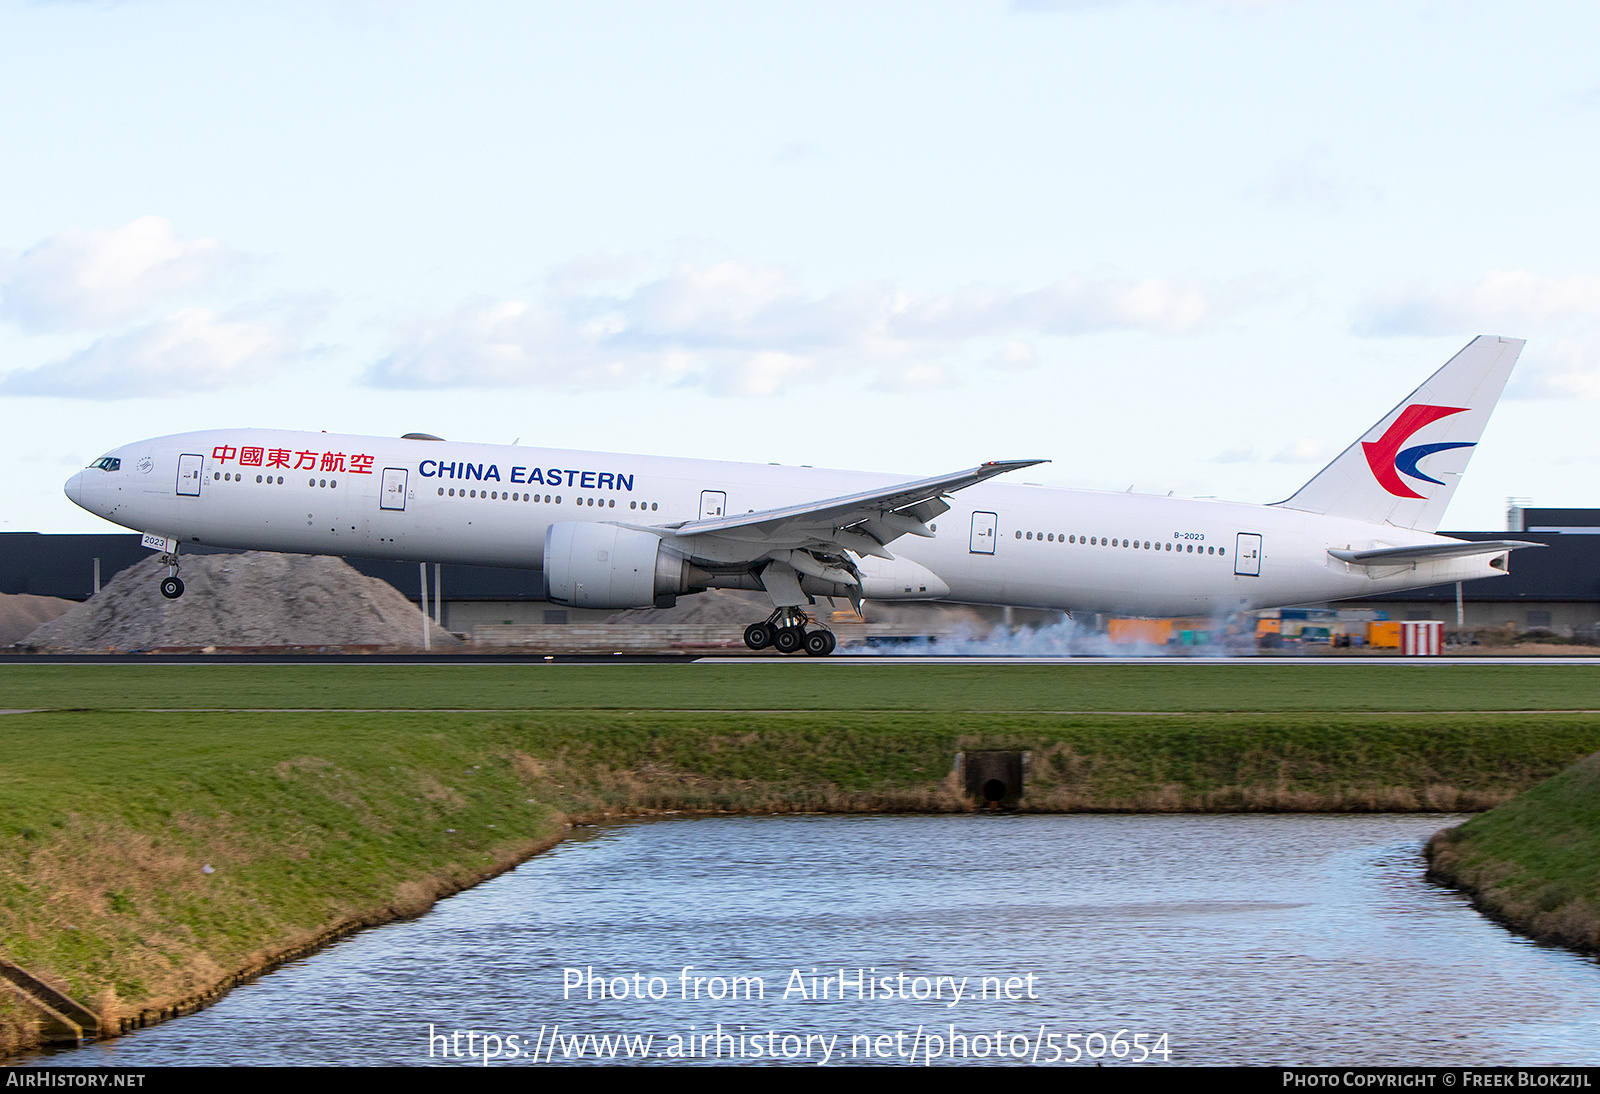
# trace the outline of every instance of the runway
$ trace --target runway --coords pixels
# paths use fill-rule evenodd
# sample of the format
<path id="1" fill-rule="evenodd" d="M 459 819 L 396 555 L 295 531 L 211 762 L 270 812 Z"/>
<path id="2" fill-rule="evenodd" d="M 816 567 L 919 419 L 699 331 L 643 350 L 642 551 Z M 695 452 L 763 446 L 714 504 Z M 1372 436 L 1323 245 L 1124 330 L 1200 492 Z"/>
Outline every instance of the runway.
<path id="1" fill-rule="evenodd" d="M 1523 665 L 1600 665 L 1600 657 L 1496 657 L 1492 656 L 1432 657 L 1198 656 L 1105 657 L 1089 656 L 1060 657 L 839 655 L 824 658 L 769 658 L 747 657 L 720 658 L 704 657 L 694 659 L 693 664 L 729 664 L 736 663 L 769 664 L 780 662 L 846 665 L 889 664 L 972 665 L 1053 665 L 1067 666 L 1126 665 L 1305 665 L 1381 665 L 1404 666 Z"/>
<path id="2" fill-rule="evenodd" d="M 1600 656 L 1443 656 L 1425 657 L 1250 655 L 1117 657 L 1085 655 L 1065 657 L 1006 656 L 927 656 L 834 654 L 828 657 L 666 654 L 579 654 L 557 655 L 525 654 L 468 654 L 441 657 L 435 654 L 181 654 L 46 654 L 0 655 L 0 668 L 10 665 L 70 664 L 145 665 L 273 665 L 294 666 L 344 664 L 457 666 L 596 665 L 773 665 L 930 665 L 961 666 L 990 665 L 1065 666 L 1146 665 L 1305 665 L 1470 666 L 1475 665 L 1600 666 Z"/>

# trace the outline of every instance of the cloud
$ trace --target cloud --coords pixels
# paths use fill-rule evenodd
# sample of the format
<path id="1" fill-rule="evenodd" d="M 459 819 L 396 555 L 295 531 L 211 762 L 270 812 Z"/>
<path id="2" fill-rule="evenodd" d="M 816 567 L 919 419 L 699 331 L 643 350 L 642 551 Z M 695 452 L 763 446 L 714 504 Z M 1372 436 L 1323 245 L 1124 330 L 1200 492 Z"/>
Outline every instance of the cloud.
<path id="1" fill-rule="evenodd" d="M 774 155 L 773 162 L 775 166 L 783 166 L 811 160 L 819 160 L 825 158 L 821 147 L 812 142 L 795 140 L 787 143 Z"/>
<path id="2" fill-rule="evenodd" d="M 990 368 L 1002 371 L 1022 371 L 1036 368 L 1039 363 L 1037 350 L 1032 344 L 1014 339 L 1006 342 L 1002 347 L 987 358 L 986 363 Z"/>
<path id="3" fill-rule="evenodd" d="M 1512 384 L 1513 396 L 1600 399 L 1600 275 L 1547 276 L 1524 270 L 1486 272 L 1481 278 L 1436 289 L 1418 285 L 1388 290 L 1371 296 L 1360 305 L 1353 325 L 1357 334 L 1375 337 L 1497 334 L 1528 338 L 1529 344 Z"/>
<path id="4" fill-rule="evenodd" d="M 1520 271 L 1491 271 L 1475 282 L 1462 282 L 1437 291 L 1416 286 L 1379 293 L 1363 302 L 1355 328 L 1362 335 L 1435 335 L 1500 328 L 1502 333 L 1569 324 L 1590 325 L 1600 320 L 1600 276 L 1590 275 L 1551 277 Z"/>
<path id="5" fill-rule="evenodd" d="M 1307 150 L 1296 158 L 1281 162 L 1265 180 L 1248 191 L 1250 195 L 1262 198 L 1272 204 L 1287 206 L 1307 206 L 1328 213 L 1341 213 L 1353 206 L 1368 206 L 1381 199 L 1382 191 L 1376 186 L 1351 181 L 1331 168 L 1326 148 L 1316 147 Z"/>
<path id="6" fill-rule="evenodd" d="M 1051 12 L 1076 11 L 1121 6 L 1130 6 L 1135 0 L 1012 0 L 1012 10 L 1018 12 Z M 1244 8 L 1267 7 L 1289 2 L 1287 0 L 1165 0 L 1169 3 L 1184 3 L 1204 7 L 1221 7 Z"/>
<path id="7" fill-rule="evenodd" d="M 1298 438 L 1272 458 L 1272 462 L 1296 464 L 1318 464 L 1327 462 L 1335 452 L 1326 441 L 1318 438 Z"/>
<path id="8" fill-rule="evenodd" d="M 101 330 L 140 318 L 157 303 L 214 286 L 223 275 L 240 263 L 242 257 L 211 237 L 180 241 L 171 223 L 159 216 L 145 216 L 113 230 L 68 230 L 48 238 L 15 257 L 0 260 L 0 317 L 13 321 L 28 332 Z"/>
<path id="9" fill-rule="evenodd" d="M 59 396 L 95 399 L 183 395 L 266 378 L 301 351 L 307 315 L 286 322 L 222 315 L 205 308 L 178 310 L 156 322 L 103 338 L 63 358 L 31 369 L 14 370 L 0 379 L 0 394 Z"/>
<path id="10" fill-rule="evenodd" d="M 1199 326 L 1221 307 L 1213 290 L 1198 281 L 1075 277 L 1036 290 L 1017 292 L 981 286 L 950 293 L 915 293 L 875 281 L 824 294 L 807 293 L 780 269 L 720 260 L 636 275 L 622 288 L 613 283 L 617 271 L 601 262 L 593 279 L 581 277 L 582 265 L 568 266 L 533 299 L 471 301 L 448 315 L 415 320 L 397 331 L 390 350 L 365 371 L 365 383 L 390 388 L 539 385 L 578 390 L 651 382 L 705 387 L 719 393 L 771 395 L 792 386 L 848 375 L 891 388 L 936 386 L 976 364 L 987 350 L 1021 368 L 1033 350 L 1019 335 L 1068 336 L 1123 329 L 1179 334 Z"/>

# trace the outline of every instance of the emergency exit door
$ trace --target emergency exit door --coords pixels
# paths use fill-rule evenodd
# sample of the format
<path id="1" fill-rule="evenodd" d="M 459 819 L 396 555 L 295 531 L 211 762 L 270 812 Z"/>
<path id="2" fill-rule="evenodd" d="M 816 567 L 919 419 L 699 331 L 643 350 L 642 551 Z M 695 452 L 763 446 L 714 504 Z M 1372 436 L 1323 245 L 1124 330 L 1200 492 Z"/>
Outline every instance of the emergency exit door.
<path id="1" fill-rule="evenodd" d="M 406 505 L 407 481 L 408 473 L 406 469 L 388 468 L 383 470 L 380 508 L 386 510 L 404 511 Z"/>
<path id="2" fill-rule="evenodd" d="M 974 512 L 972 518 L 970 545 L 970 553 L 995 554 L 996 532 L 998 519 L 997 514 L 990 512 Z"/>
<path id="3" fill-rule="evenodd" d="M 724 516 L 726 511 L 726 492 L 706 490 L 701 492 L 700 520 L 709 519 Z"/>
<path id="4" fill-rule="evenodd" d="M 1262 546 L 1262 536 L 1258 534 L 1241 533 L 1237 535 L 1234 574 L 1241 576 L 1259 576 Z"/>
<path id="5" fill-rule="evenodd" d="M 201 479 L 203 472 L 203 456 L 196 454 L 182 454 L 179 460 L 176 490 L 177 495 L 198 496 L 201 490 Z"/>

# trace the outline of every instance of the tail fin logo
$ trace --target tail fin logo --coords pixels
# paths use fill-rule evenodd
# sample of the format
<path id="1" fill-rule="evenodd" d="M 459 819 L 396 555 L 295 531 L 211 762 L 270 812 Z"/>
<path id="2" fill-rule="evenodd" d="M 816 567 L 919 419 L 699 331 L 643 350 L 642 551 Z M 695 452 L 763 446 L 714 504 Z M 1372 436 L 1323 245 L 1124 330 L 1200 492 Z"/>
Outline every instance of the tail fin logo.
<path id="1" fill-rule="evenodd" d="M 1380 438 L 1374 442 L 1361 442 L 1364 454 L 1376 480 L 1387 491 L 1395 497 L 1421 499 L 1425 496 L 1416 492 L 1400 479 L 1399 472 L 1418 480 L 1443 485 L 1442 481 L 1423 473 L 1418 466 L 1422 459 L 1434 453 L 1451 449 L 1475 447 L 1475 442 L 1449 442 L 1420 445 L 1401 450 L 1401 446 L 1415 433 L 1433 422 L 1465 411 L 1470 408 L 1414 404 L 1405 408 Z"/>

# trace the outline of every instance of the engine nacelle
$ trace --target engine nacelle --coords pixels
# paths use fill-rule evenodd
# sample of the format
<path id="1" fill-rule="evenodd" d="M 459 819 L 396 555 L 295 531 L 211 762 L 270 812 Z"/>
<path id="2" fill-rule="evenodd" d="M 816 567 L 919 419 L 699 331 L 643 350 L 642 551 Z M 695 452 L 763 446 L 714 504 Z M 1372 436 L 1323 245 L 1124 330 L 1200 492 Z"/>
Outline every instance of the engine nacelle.
<path id="1" fill-rule="evenodd" d="M 671 607 L 677 595 L 688 591 L 688 560 L 666 549 L 658 536 L 605 523 L 561 522 L 550 525 L 545 536 L 543 571 L 546 598 L 551 602 L 579 608 L 616 608 Z"/>

